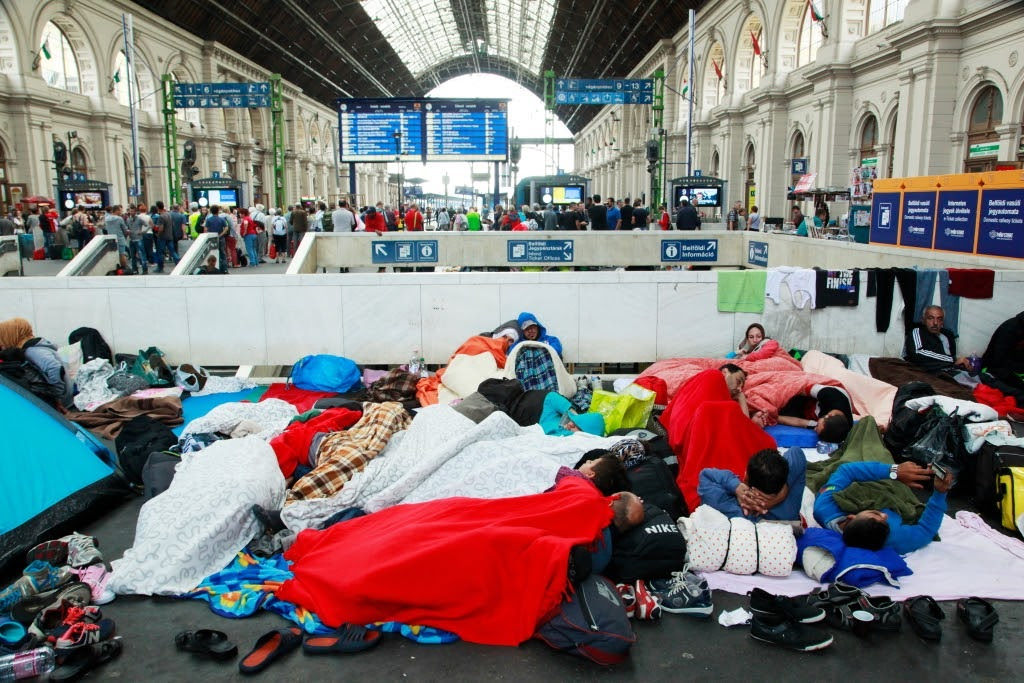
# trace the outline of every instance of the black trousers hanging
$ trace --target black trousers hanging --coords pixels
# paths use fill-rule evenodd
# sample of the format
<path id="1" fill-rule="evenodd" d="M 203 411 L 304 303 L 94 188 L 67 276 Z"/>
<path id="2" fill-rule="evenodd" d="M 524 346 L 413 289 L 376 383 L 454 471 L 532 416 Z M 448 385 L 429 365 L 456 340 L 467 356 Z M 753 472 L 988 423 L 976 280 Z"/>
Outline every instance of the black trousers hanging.
<path id="1" fill-rule="evenodd" d="M 905 333 L 914 324 L 913 315 L 916 298 L 917 282 L 916 272 L 912 269 L 904 268 L 890 268 L 886 269 L 872 269 L 869 275 L 868 297 L 873 294 L 877 297 L 876 306 L 876 331 L 883 333 L 889 330 L 895 285 L 898 283 L 905 305 L 903 315 Z"/>

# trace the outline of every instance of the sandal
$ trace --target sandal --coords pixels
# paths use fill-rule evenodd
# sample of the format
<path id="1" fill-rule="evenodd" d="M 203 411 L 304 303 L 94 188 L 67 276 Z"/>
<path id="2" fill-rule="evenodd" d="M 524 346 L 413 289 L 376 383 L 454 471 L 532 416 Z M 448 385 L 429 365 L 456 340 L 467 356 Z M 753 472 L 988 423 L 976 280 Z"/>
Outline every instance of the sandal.
<path id="1" fill-rule="evenodd" d="M 867 594 L 860 589 L 837 581 L 823 590 L 816 590 L 807 595 L 804 599 L 809 607 L 827 608 L 849 604 L 856 601 Z"/>
<path id="2" fill-rule="evenodd" d="M 903 602 L 903 611 L 916 634 L 923 639 L 938 642 L 941 638 L 942 631 L 940 622 L 946 617 L 938 603 L 931 596 L 919 596 Z"/>
<path id="3" fill-rule="evenodd" d="M 957 612 L 959 617 L 967 626 L 968 635 L 972 638 L 981 642 L 992 642 L 994 626 L 999 622 L 999 617 L 993 605 L 986 600 L 976 597 L 970 597 L 957 602 Z"/>
<path id="4" fill-rule="evenodd" d="M 179 633 L 174 637 L 177 649 L 208 657 L 215 660 L 225 660 L 233 658 L 237 655 L 238 650 L 236 645 L 228 640 L 228 636 L 224 632 L 208 629 L 201 629 L 194 631 L 186 631 Z"/>
<path id="5" fill-rule="evenodd" d="M 324 635 L 312 635 L 307 637 L 303 643 L 303 651 L 308 654 L 354 653 L 367 650 L 379 644 L 381 639 L 380 631 L 372 630 L 353 624 L 344 624 L 333 633 Z"/>
<path id="6" fill-rule="evenodd" d="M 900 612 L 901 605 L 886 597 L 872 597 L 865 595 L 857 601 L 856 608 L 870 613 L 873 617 L 872 628 L 876 630 L 889 631 L 900 631 L 902 626 L 902 618 Z"/>
<path id="7" fill-rule="evenodd" d="M 302 631 L 296 627 L 288 627 L 270 631 L 259 638 L 256 642 L 252 651 L 245 656 L 239 663 L 239 669 L 242 674 L 253 674 L 261 672 L 276 660 L 302 646 Z"/>
<path id="8" fill-rule="evenodd" d="M 96 643 L 71 651 L 50 674 L 49 681 L 66 681 L 75 680 L 89 671 L 102 665 L 119 656 L 122 650 L 122 640 L 119 636 L 112 639 Z"/>

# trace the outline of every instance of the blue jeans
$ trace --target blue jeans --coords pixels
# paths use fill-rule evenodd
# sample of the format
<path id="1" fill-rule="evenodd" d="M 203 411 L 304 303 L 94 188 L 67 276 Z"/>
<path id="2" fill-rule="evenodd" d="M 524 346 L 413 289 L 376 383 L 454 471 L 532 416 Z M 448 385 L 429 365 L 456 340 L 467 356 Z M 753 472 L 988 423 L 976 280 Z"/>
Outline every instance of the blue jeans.
<path id="1" fill-rule="evenodd" d="M 173 260 L 176 265 L 180 259 L 180 258 L 176 251 L 175 239 L 159 239 L 157 245 L 157 253 L 162 256 L 166 249 L 166 252 Z"/>
<path id="2" fill-rule="evenodd" d="M 259 257 L 257 254 L 256 248 L 257 234 L 248 234 L 244 236 L 244 240 L 250 267 L 256 267 L 259 262 Z"/>
<path id="3" fill-rule="evenodd" d="M 131 267 L 133 272 L 139 272 L 140 268 L 143 274 L 148 274 L 148 262 L 143 242 L 142 240 L 131 240 L 129 246 L 129 250 L 131 261 Z"/>
<path id="4" fill-rule="evenodd" d="M 226 242 L 226 236 L 219 236 L 218 239 L 218 264 L 221 273 L 227 273 L 227 268 L 229 267 L 229 263 L 227 255 Z"/>

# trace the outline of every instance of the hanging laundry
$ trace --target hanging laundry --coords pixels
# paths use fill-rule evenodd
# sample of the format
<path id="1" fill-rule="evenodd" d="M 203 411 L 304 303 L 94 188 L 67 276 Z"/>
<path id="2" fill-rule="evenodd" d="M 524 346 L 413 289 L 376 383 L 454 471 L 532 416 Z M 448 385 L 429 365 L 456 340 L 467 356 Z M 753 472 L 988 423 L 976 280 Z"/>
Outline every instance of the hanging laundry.
<path id="1" fill-rule="evenodd" d="M 718 271 L 718 312 L 738 312 L 763 313 L 764 307 L 767 275 L 767 271 L 753 270 L 741 271 Z"/>
<path id="2" fill-rule="evenodd" d="M 859 272 L 852 270 L 816 270 L 816 298 L 814 307 L 819 309 L 831 306 L 857 306 L 859 302 L 859 288 L 860 276 Z"/>
<path id="3" fill-rule="evenodd" d="M 993 297 L 994 277 L 994 271 L 989 269 L 969 269 L 949 268 L 950 282 L 949 293 L 967 298 L 988 299 Z"/>

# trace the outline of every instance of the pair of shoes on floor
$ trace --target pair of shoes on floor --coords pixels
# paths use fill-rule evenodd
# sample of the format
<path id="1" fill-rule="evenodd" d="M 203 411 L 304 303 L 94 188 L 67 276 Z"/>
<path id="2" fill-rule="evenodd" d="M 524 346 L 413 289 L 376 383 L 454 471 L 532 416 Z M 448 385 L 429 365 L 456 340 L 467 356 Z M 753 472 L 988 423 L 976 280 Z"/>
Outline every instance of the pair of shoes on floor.
<path id="1" fill-rule="evenodd" d="M 898 632 L 902 628 L 901 605 L 886 597 L 873 597 L 863 594 L 855 601 L 840 605 L 834 605 L 826 608 L 826 621 L 830 626 L 844 630 L 849 630 L 860 636 L 865 636 L 874 631 Z"/>
<path id="2" fill-rule="evenodd" d="M 903 611 L 916 634 L 924 640 L 939 642 L 942 634 L 941 621 L 945 619 L 945 612 L 931 596 L 919 596 L 903 602 Z M 975 640 L 988 643 L 992 641 L 995 626 L 999 621 L 999 617 L 993 605 L 988 601 L 978 597 L 971 597 L 958 601 L 956 609 L 958 617 L 966 626 L 968 635 Z"/>
<path id="3" fill-rule="evenodd" d="M 33 624 L 39 614 L 46 610 L 58 607 L 65 602 L 69 602 L 78 606 L 87 606 L 91 600 L 91 588 L 82 581 L 72 581 L 53 589 L 36 594 L 25 599 L 13 608 L 11 612 L 12 618 L 27 626 Z"/>
<path id="4" fill-rule="evenodd" d="M 807 625 L 825 620 L 825 610 L 820 607 L 807 605 L 805 599 L 773 595 L 759 588 L 755 588 L 750 594 L 750 610 L 753 615 L 750 634 L 753 639 L 797 651 L 804 652 L 816 651 L 829 647 L 833 642 L 833 637 L 820 629 Z"/>
<path id="5" fill-rule="evenodd" d="M 0 592 L 0 614 L 8 613 L 18 604 L 27 598 L 62 585 L 70 580 L 72 576 L 68 567 L 56 567 L 44 561 L 38 560 L 30 563 L 23 572 L 23 576 Z"/>
<path id="6" fill-rule="evenodd" d="M 656 596 L 649 590 L 646 582 L 639 580 L 631 584 L 623 583 L 615 584 L 626 613 L 627 618 L 635 618 L 641 620 L 656 620 L 661 618 L 662 608 Z"/>
<path id="7" fill-rule="evenodd" d="M 113 635 L 114 623 L 108 619 L 103 619 L 100 608 L 78 602 L 75 596 L 69 596 L 60 603 L 39 611 L 28 630 L 36 644 L 46 644 L 62 649 L 72 649 L 82 645 L 109 639 Z"/>
<path id="8" fill-rule="evenodd" d="M 29 550 L 26 557 L 26 562 L 44 561 L 54 566 L 67 565 L 74 568 L 84 567 L 104 562 L 102 555 L 98 548 L 98 541 L 93 537 L 78 533 L 74 533 L 61 538 L 41 543 Z"/>
<path id="9" fill-rule="evenodd" d="M 659 602 L 663 611 L 674 614 L 682 614 L 705 618 L 709 618 L 714 610 L 711 591 L 705 579 L 692 572 L 687 567 L 682 571 L 673 572 L 669 579 L 654 579 L 647 582 L 648 587 Z"/>
<path id="10" fill-rule="evenodd" d="M 58 654 L 56 667 L 49 675 L 49 681 L 66 681 L 77 680 L 93 669 L 97 668 L 119 656 L 123 648 L 120 636 L 109 639 L 86 645 L 73 650 Z"/>

